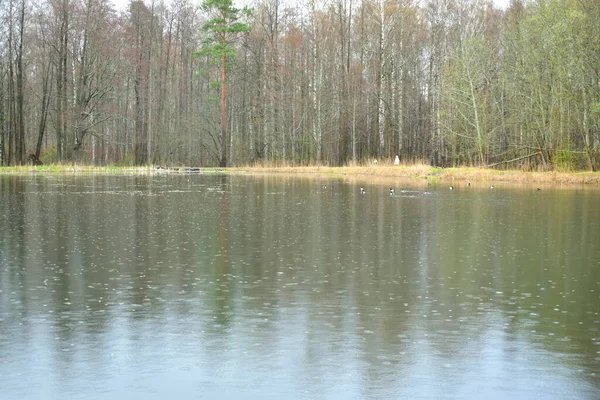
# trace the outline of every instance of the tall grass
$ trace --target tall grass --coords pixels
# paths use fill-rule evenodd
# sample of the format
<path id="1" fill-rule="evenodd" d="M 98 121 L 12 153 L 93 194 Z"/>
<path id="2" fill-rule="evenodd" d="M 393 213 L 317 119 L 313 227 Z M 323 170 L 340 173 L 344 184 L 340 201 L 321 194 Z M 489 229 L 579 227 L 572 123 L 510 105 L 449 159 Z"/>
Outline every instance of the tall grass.
<path id="1" fill-rule="evenodd" d="M 390 161 L 384 162 L 372 162 L 362 163 L 351 163 L 345 166 L 333 167 L 322 165 L 300 166 L 290 165 L 286 163 L 265 163 L 228 168 L 203 168 L 202 172 L 261 174 L 296 174 L 333 175 L 355 177 L 363 176 L 385 178 L 396 178 L 429 181 L 441 181 L 500 182 L 504 181 L 511 182 L 557 184 L 579 184 L 600 185 L 600 172 L 527 172 L 515 170 L 499 170 L 484 168 L 469 167 L 455 168 L 440 168 L 432 167 L 423 162 L 409 164 L 405 163 L 397 166 Z M 101 166 L 68 165 L 52 164 L 54 165 L 31 166 L 0 167 L 0 174 L 30 174 L 43 173 L 52 174 L 85 173 L 112 174 L 149 174 L 171 172 L 177 172 L 173 170 L 156 169 L 152 166 L 139 167 L 121 166 Z M 182 167 L 178 172 L 186 172 Z"/>
<path id="2" fill-rule="evenodd" d="M 50 164 L 52 165 L 30 166 L 4 166 L 0 167 L 0 174 L 34 174 L 38 173 L 51 174 L 86 173 L 112 174 L 119 173 L 134 173 L 139 174 L 152 172 L 151 167 L 129 167 L 107 166 L 91 166 L 68 164 Z"/>
<path id="3" fill-rule="evenodd" d="M 349 176 L 371 176 L 395 178 L 402 178 L 450 181 L 470 181 L 475 182 L 479 181 L 500 182 L 504 181 L 528 183 L 569 184 L 585 184 L 600 185 L 600 172 L 528 172 L 513 170 L 498 170 L 472 167 L 466 168 L 440 168 L 432 167 L 424 163 L 393 165 L 393 163 L 379 163 L 351 164 L 339 167 L 316 166 L 292 166 L 256 165 L 232 168 L 231 171 L 259 174 L 264 173 L 305 174 L 333 174 Z"/>

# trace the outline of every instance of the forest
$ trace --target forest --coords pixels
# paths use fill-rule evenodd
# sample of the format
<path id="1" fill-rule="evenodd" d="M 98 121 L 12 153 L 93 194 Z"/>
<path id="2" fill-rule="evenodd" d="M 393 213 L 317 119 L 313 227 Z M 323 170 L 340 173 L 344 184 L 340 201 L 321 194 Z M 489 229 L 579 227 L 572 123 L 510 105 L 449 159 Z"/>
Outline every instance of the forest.
<path id="1" fill-rule="evenodd" d="M 120 11 L 108 0 L 2 0 L 0 6 L 0 165 L 75 163 L 95 165 L 151 165 L 228 166 L 253 164 L 330 165 L 382 162 L 398 156 L 404 163 L 421 162 L 437 166 L 492 166 L 530 170 L 599 170 L 600 162 L 600 0 L 512 0 L 505 10 L 486 0 L 250 0 L 244 9 L 234 9 L 229 0 L 197 0 L 134 0 Z M 248 29 L 221 31 L 227 55 L 220 58 L 206 48 L 215 14 L 210 4 L 221 2 L 238 14 L 230 21 Z"/>

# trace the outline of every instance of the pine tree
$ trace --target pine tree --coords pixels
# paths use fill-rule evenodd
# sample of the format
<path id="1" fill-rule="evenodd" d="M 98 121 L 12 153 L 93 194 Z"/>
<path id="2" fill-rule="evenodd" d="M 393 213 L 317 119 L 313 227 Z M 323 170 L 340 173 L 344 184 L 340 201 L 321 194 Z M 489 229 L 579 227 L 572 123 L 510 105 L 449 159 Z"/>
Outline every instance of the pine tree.
<path id="1" fill-rule="evenodd" d="M 247 8 L 239 9 L 232 6 L 232 0 L 205 0 L 202 4 L 201 9 L 209 14 L 212 18 L 202 25 L 202 30 L 208 34 L 203 43 L 200 54 L 206 55 L 217 61 L 220 67 L 220 104 L 221 126 L 220 143 L 221 141 L 221 156 L 220 167 L 227 167 L 227 116 L 226 99 L 227 67 L 228 59 L 235 56 L 235 50 L 232 43 L 238 33 L 250 31 L 250 27 L 246 24 L 238 21 L 242 18 L 251 14 L 251 10 Z"/>

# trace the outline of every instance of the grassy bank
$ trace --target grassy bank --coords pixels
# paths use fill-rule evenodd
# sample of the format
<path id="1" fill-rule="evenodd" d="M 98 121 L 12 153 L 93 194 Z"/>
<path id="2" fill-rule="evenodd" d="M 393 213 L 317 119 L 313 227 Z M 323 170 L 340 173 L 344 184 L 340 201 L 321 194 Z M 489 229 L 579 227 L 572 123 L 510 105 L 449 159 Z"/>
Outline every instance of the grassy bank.
<path id="1" fill-rule="evenodd" d="M 57 174 L 80 173 L 114 174 L 121 174 L 128 173 L 135 174 L 152 173 L 151 167 L 128 167 L 106 166 L 99 167 L 97 166 L 71 165 L 60 165 L 26 166 L 16 166 L 0 167 L 0 174 Z"/>
<path id="2" fill-rule="evenodd" d="M 251 167 L 233 168 L 229 170 L 250 173 L 275 173 L 298 174 L 328 174 L 348 176 L 368 176 L 424 180 L 456 181 L 475 182 L 481 181 L 498 182 L 511 182 L 557 184 L 575 184 L 600 185 L 600 172 L 528 172 L 513 170 L 498 170 L 482 168 L 436 168 L 425 165 L 403 165 L 399 166 L 383 165 L 366 166 L 322 167 L 318 166 L 300 167 Z"/>
<path id="3" fill-rule="evenodd" d="M 498 170 L 482 168 L 436 168 L 423 164 L 393 166 L 389 165 L 372 165 L 333 167 L 321 166 L 294 167 L 284 166 L 252 166 L 225 168 L 205 168 L 195 169 L 195 172 L 206 173 L 276 174 L 325 175 L 336 176 L 372 177 L 437 181 L 505 182 L 600 185 L 600 172 L 528 172 L 513 170 Z M 160 169 L 151 166 L 145 167 L 123 167 L 109 166 L 103 167 L 63 165 L 50 165 L 48 166 L 30 166 L 0 167 L 0 174 L 38 174 L 88 173 L 109 174 L 146 174 L 169 173 L 185 173 L 190 171 L 183 167 L 178 168 Z"/>

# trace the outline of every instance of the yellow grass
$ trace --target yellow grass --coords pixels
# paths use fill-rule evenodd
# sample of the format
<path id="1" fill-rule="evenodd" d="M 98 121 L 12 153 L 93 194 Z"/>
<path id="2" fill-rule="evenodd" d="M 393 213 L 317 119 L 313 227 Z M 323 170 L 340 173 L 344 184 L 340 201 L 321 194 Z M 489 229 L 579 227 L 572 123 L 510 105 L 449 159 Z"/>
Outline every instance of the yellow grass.
<path id="1" fill-rule="evenodd" d="M 354 179 L 367 178 L 371 180 L 375 178 L 379 180 L 392 179 L 412 180 L 416 182 L 446 181 L 483 182 L 504 182 L 552 184 L 571 184 L 600 185 L 600 172 L 528 172 L 513 170 L 499 170 L 483 168 L 435 168 L 423 163 L 395 166 L 391 164 L 377 163 L 360 165 L 349 165 L 340 167 L 318 166 L 261 165 L 225 168 L 202 168 L 201 173 L 264 174 L 280 174 L 314 176 L 337 176 Z M 103 167 L 76 165 L 0 167 L 0 174 L 73 173 L 126 174 L 145 174 L 181 172 L 186 172 L 183 168 L 166 170 L 152 167 L 117 167 L 113 166 Z"/>
<path id="2" fill-rule="evenodd" d="M 443 175 L 444 179 L 450 179 L 454 178 L 465 181 L 488 181 L 511 182 L 534 183 L 559 184 L 575 184 L 600 185 L 600 172 L 527 172 L 515 170 L 497 170 L 481 168 L 451 168 L 444 170 Z"/>
<path id="3" fill-rule="evenodd" d="M 134 174 L 141 174 L 153 172 L 152 171 L 151 167 L 127 167 L 105 166 L 72 165 L 55 164 L 53 165 L 30 166 L 32 165 L 0 167 L 0 174 L 50 174 L 81 173 L 114 174 L 123 174 L 127 173 Z"/>
<path id="4" fill-rule="evenodd" d="M 435 168 L 425 164 L 403 165 L 396 166 L 390 165 L 372 164 L 374 165 L 355 165 L 339 167 L 314 166 L 300 167 L 278 166 L 249 166 L 228 169 L 232 171 L 259 174 L 281 173 L 286 174 L 325 174 L 329 175 L 382 177 L 421 180 L 459 181 L 470 182 L 510 182 L 556 184 L 577 184 L 600 185 L 600 172 L 574 172 L 570 173 L 558 172 L 528 172 L 512 170 L 498 170 L 482 168 Z"/>

